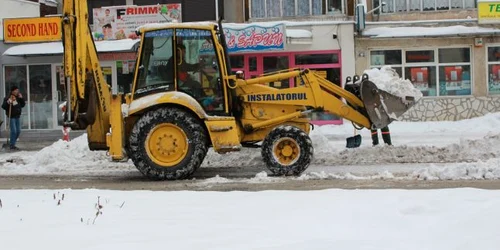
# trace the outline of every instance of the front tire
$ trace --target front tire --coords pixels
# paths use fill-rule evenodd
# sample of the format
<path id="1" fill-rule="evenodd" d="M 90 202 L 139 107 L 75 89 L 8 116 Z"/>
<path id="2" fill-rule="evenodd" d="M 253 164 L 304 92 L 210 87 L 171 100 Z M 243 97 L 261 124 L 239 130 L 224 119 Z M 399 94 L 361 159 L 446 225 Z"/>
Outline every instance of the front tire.
<path id="1" fill-rule="evenodd" d="M 130 136 L 130 156 L 138 170 L 147 177 L 153 180 L 178 180 L 187 178 L 195 172 L 201 165 L 207 153 L 208 148 L 205 130 L 201 124 L 200 120 L 182 109 L 169 107 L 164 107 L 145 113 L 135 124 Z"/>
<path id="2" fill-rule="evenodd" d="M 269 133 L 264 140 L 262 146 L 262 157 L 268 168 L 274 175 L 299 175 L 307 169 L 312 160 L 314 152 L 311 139 L 309 137 L 305 132 L 298 128 L 293 126 L 278 126 Z"/>

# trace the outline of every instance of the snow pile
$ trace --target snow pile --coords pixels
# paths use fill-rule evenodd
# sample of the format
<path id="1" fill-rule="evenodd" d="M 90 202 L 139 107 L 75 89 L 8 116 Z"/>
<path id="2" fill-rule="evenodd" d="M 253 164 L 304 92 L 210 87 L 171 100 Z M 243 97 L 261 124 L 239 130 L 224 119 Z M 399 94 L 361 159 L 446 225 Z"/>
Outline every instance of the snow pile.
<path id="1" fill-rule="evenodd" d="M 445 164 L 441 165 L 431 164 L 427 167 L 421 166 L 415 166 L 407 169 L 394 167 L 391 171 L 387 170 L 377 172 L 380 168 L 375 167 L 370 171 L 360 171 L 359 169 L 353 170 L 350 172 L 328 172 L 324 171 L 314 172 L 307 172 L 298 177 L 297 177 L 292 180 L 330 180 L 334 179 L 345 180 L 382 180 L 386 179 L 401 180 L 483 180 L 500 179 L 500 158 L 493 158 L 488 160 L 469 163 L 461 163 Z M 353 171 L 358 171 L 355 174 Z"/>
<path id="2" fill-rule="evenodd" d="M 461 139 L 459 143 L 452 143 L 442 147 L 428 145 L 410 146 L 412 145 L 391 146 L 379 145 L 375 147 L 371 147 L 371 141 L 365 142 L 365 146 L 353 149 L 346 149 L 345 145 L 340 148 L 329 140 L 323 135 L 319 133 L 313 133 L 311 136 L 314 148 L 314 156 L 312 164 L 325 166 L 348 165 L 371 164 L 398 163 L 406 164 L 409 163 L 443 163 L 474 162 L 480 160 L 486 160 L 493 158 L 500 157 L 500 134 L 494 135 L 488 135 L 480 139 L 470 140 Z M 259 149 L 248 149 L 244 148 L 241 152 L 236 152 L 224 155 L 220 155 L 210 150 L 202 167 L 238 167 L 247 166 L 255 167 L 264 165 Z M 345 138 L 342 142 L 345 144 Z"/>
<path id="3" fill-rule="evenodd" d="M 369 80 L 376 84 L 378 88 L 392 94 L 403 98 L 407 96 L 412 96 L 417 100 L 421 99 L 423 95 L 421 91 L 415 88 L 412 83 L 408 80 L 400 78 L 396 71 L 389 66 L 383 66 L 380 70 L 376 68 L 365 70 L 364 73 L 368 74 Z"/>
<path id="4" fill-rule="evenodd" d="M 21 152 L 11 155 L 6 155 L 14 162 L 5 164 L 2 168 L 3 171 L 7 171 L 12 170 L 17 173 L 22 172 L 22 174 L 49 174 L 65 172 L 71 172 L 71 170 L 75 170 L 79 172 L 86 172 L 87 168 L 90 168 L 94 171 L 99 170 L 95 169 L 96 165 L 101 171 L 107 171 L 131 168 L 130 164 L 124 163 L 114 163 L 109 161 L 109 157 L 106 155 L 106 151 L 90 151 L 87 139 L 87 134 L 84 134 L 68 142 L 67 141 L 59 140 L 51 145 L 33 154 L 27 156 L 25 152 Z"/>
<path id="5" fill-rule="evenodd" d="M 500 190 L 463 189 L 417 190 L 342 190 L 336 189 L 313 191 L 212 192 L 193 192 L 82 190 L 0 190 L 0 197 L 3 205 L 0 211 L 2 249 L 30 250 L 34 249 L 71 250 L 90 249 L 161 249 L 168 245 L 168 249 L 273 249 L 280 250 L 311 249 L 332 249 L 355 250 L 362 249 L 407 250 L 476 249 L 498 249 L 500 242 L 498 235 L 498 222 L 500 218 Z M 97 210 L 98 196 L 101 209 Z M 98 211 L 103 212 L 96 217 Z"/>
<path id="6" fill-rule="evenodd" d="M 482 161 L 471 163 L 461 163 L 454 166 L 433 166 L 419 170 L 414 171 L 410 176 L 416 179 L 423 180 L 468 180 L 472 179 L 476 180 L 491 179 L 500 179 L 500 158 L 494 158 L 486 161 Z"/>

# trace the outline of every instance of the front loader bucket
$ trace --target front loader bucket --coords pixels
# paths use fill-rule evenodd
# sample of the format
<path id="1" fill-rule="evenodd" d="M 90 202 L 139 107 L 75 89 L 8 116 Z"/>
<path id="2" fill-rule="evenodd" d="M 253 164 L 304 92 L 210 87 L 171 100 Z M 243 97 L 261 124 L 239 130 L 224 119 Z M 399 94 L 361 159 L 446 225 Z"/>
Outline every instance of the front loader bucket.
<path id="1" fill-rule="evenodd" d="M 364 80 L 361 84 L 360 94 L 367 113 L 372 123 L 372 129 L 380 129 L 385 127 L 396 120 L 412 107 L 416 104 L 415 98 L 411 96 L 407 96 L 404 98 L 393 95 L 385 91 L 381 90 L 372 82 L 368 80 Z"/>

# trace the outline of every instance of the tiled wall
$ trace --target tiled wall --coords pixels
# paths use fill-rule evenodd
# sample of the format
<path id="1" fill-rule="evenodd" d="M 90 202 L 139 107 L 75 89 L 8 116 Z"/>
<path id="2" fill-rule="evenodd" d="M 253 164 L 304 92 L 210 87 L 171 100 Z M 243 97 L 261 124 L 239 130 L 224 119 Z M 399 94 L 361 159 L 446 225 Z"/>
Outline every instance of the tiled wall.
<path id="1" fill-rule="evenodd" d="M 451 98 L 426 98 L 422 99 L 413 107 L 403 115 L 402 120 L 407 121 L 452 121 L 472 118 L 495 112 L 500 112 L 500 96 L 490 96 L 486 97 L 473 97 Z"/>

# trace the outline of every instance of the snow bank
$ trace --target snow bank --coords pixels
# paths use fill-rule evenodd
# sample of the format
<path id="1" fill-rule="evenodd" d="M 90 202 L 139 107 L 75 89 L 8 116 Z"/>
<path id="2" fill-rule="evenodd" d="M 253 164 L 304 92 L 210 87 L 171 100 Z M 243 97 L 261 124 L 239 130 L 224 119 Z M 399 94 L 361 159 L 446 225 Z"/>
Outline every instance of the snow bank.
<path id="1" fill-rule="evenodd" d="M 370 172 L 364 173 L 354 173 L 348 172 L 344 173 L 340 172 L 335 173 L 323 171 L 317 172 L 309 172 L 305 173 L 299 177 L 293 178 L 291 180 L 320 180 L 329 179 L 352 180 L 375 180 L 379 179 L 406 180 L 483 180 L 500 179 L 500 158 L 493 158 L 488 160 L 470 163 L 464 163 L 446 164 L 442 166 L 431 164 L 431 167 L 424 167 L 414 170 L 401 170 L 392 172 L 388 170 L 375 173 Z"/>
<path id="2" fill-rule="evenodd" d="M 0 190 L 0 198 L 3 204 L 0 210 L 2 249 L 30 250 L 34 249 L 71 250 L 90 249 L 96 250 L 115 249 L 218 249 L 273 249 L 277 250 L 314 249 L 331 249 L 356 250 L 360 249 L 409 250 L 475 249 L 488 250 L 498 249 L 500 242 L 498 235 L 498 222 L 500 218 L 500 190 L 469 189 L 418 190 L 331 190 L 307 191 L 220 192 L 168 192 L 89 190 Z M 97 210 L 98 196 L 101 208 Z M 98 211 L 102 212 L 95 218 Z"/>
<path id="3" fill-rule="evenodd" d="M 14 161 L 11 163 L 6 163 L 2 168 L 2 172 L 10 172 L 16 174 L 38 174 L 71 173 L 76 171 L 82 173 L 86 173 L 90 169 L 95 172 L 131 169 L 132 165 L 125 163 L 114 163 L 109 161 L 109 157 L 106 155 L 106 151 L 90 151 L 87 139 L 87 134 L 85 134 L 68 141 L 59 140 L 51 145 L 39 151 L 32 154 L 26 154 L 26 152 L 19 152 L 2 156 L 3 159 L 7 158 Z"/>
<path id="4" fill-rule="evenodd" d="M 415 101 L 421 99 L 423 95 L 421 91 L 415 88 L 411 82 L 411 81 L 400 78 L 396 71 L 389 66 L 383 66 L 380 70 L 376 68 L 365 70 L 364 73 L 368 74 L 369 80 L 375 83 L 379 89 L 383 90 L 387 92 L 402 98 L 409 96 L 415 97 Z"/>
<path id="5" fill-rule="evenodd" d="M 409 145 L 393 146 L 387 146 L 381 145 L 374 147 L 370 146 L 366 146 L 354 149 L 339 148 L 320 134 L 312 134 L 311 137 L 315 149 L 312 164 L 325 166 L 348 165 L 371 164 L 398 163 L 441 163 L 474 162 L 480 160 L 486 160 L 493 158 L 500 157 L 500 135 L 489 135 L 481 139 L 471 140 L 462 140 L 458 143 L 453 143 L 443 147 L 431 146 L 413 146 Z M 259 149 L 243 149 L 242 151 L 229 154 L 222 156 L 212 151 L 209 151 L 206 162 L 201 166 L 205 167 L 231 167 L 250 166 L 254 167 L 263 165 Z M 364 144 L 371 144 L 370 142 Z"/>

